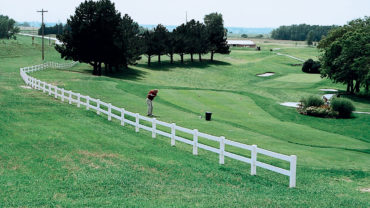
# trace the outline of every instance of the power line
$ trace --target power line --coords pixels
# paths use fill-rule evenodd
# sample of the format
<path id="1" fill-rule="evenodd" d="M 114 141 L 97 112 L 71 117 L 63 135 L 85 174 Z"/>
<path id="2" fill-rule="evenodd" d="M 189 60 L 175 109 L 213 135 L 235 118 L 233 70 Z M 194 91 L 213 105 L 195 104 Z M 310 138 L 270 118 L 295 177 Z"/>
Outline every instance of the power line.
<path id="1" fill-rule="evenodd" d="M 45 28 L 44 23 L 44 13 L 49 12 L 42 9 L 41 11 L 36 11 L 39 12 L 42 14 L 42 23 L 41 27 L 42 31 L 42 60 L 44 60 L 44 26 Z"/>

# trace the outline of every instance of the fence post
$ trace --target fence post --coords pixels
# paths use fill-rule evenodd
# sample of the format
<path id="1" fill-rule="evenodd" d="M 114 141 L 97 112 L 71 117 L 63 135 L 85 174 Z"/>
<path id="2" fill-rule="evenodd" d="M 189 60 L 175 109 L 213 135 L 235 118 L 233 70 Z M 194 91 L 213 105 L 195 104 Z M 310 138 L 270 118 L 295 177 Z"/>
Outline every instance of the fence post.
<path id="1" fill-rule="evenodd" d="M 297 156 L 295 155 L 291 155 L 290 158 L 290 178 L 289 187 L 292 188 L 296 187 L 296 168 Z"/>
<path id="2" fill-rule="evenodd" d="M 153 118 L 152 121 L 152 138 L 156 138 L 156 118 Z"/>
<path id="3" fill-rule="evenodd" d="M 86 98 L 86 110 L 89 110 L 90 102 L 90 98 L 88 95 Z"/>
<path id="4" fill-rule="evenodd" d="M 136 120 L 135 125 L 135 131 L 138 132 L 139 132 L 139 115 L 137 112 L 135 115 Z"/>
<path id="5" fill-rule="evenodd" d="M 48 84 L 49 91 L 49 95 L 51 95 L 51 84 Z"/>
<path id="6" fill-rule="evenodd" d="M 224 141 L 225 143 L 225 138 L 226 137 L 222 136 L 220 138 L 220 147 L 219 160 L 219 164 L 224 164 L 224 154 L 225 146 Z"/>
<path id="7" fill-rule="evenodd" d="M 175 138 L 176 134 L 175 130 L 176 124 L 174 123 L 172 123 L 171 128 L 171 146 L 175 146 Z"/>
<path id="8" fill-rule="evenodd" d="M 64 93 L 65 91 L 63 87 L 61 90 L 61 99 L 63 103 L 64 101 Z"/>
<path id="9" fill-rule="evenodd" d="M 69 91 L 69 96 L 68 101 L 69 99 L 69 104 L 72 104 L 72 91 Z"/>
<path id="10" fill-rule="evenodd" d="M 110 102 L 108 105 L 108 120 L 111 121 L 111 109 L 112 105 Z"/>
<path id="11" fill-rule="evenodd" d="M 256 169 L 257 153 L 257 145 L 252 145 L 251 156 L 251 175 L 256 175 Z"/>
<path id="12" fill-rule="evenodd" d="M 198 155 L 198 130 L 196 129 L 194 129 L 193 136 L 193 155 Z"/>
<path id="13" fill-rule="evenodd" d="M 97 99 L 97 115 L 100 115 L 100 99 Z"/>
<path id="14" fill-rule="evenodd" d="M 46 83 L 44 81 L 43 83 L 43 93 L 45 93 L 46 89 L 46 85 L 45 87 Z"/>
<path id="15" fill-rule="evenodd" d="M 55 97 L 57 100 L 58 95 L 57 91 L 58 89 L 57 85 L 56 87 L 55 85 Z"/>
<path id="16" fill-rule="evenodd" d="M 77 107 L 80 107 L 80 95 L 82 94 L 78 93 L 77 94 Z"/>
<path id="17" fill-rule="evenodd" d="M 124 111 L 125 111 L 123 107 L 121 110 L 121 125 L 124 126 Z"/>

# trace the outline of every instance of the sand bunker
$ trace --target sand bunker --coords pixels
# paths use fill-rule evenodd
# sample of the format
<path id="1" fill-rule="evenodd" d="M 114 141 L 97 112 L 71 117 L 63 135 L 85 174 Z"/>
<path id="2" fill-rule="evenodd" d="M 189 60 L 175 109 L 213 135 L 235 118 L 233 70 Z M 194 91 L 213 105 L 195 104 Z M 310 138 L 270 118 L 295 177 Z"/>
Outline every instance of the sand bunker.
<path id="1" fill-rule="evenodd" d="M 353 111 L 353 113 L 362 114 L 366 114 L 370 115 L 370 112 L 365 112 Z"/>
<path id="2" fill-rule="evenodd" d="M 337 92 L 339 90 L 333 89 L 320 89 L 320 91 L 334 92 Z"/>
<path id="3" fill-rule="evenodd" d="M 19 87 L 26 89 L 32 89 L 32 87 L 23 85 L 22 85 Z"/>
<path id="4" fill-rule="evenodd" d="M 328 100 L 332 99 L 333 96 L 337 94 L 326 94 L 321 97 L 324 98 L 324 97 L 328 99 Z"/>
<path id="5" fill-rule="evenodd" d="M 280 105 L 290 107 L 298 108 L 300 104 L 300 102 L 283 102 L 285 103 L 280 103 Z"/>
<path id="6" fill-rule="evenodd" d="M 261 74 L 257 74 L 257 76 L 262 77 L 267 77 L 271 76 L 275 74 L 274 72 L 268 72 Z"/>

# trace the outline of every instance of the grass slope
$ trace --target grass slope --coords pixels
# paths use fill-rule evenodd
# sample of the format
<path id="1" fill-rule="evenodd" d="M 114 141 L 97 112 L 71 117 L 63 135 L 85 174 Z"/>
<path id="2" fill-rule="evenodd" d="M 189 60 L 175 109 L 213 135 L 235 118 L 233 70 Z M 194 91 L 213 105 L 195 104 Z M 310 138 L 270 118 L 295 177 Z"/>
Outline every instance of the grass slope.
<path id="1" fill-rule="evenodd" d="M 217 62 L 212 62 L 178 64 L 173 68 L 166 63 L 147 68 L 144 61 L 117 76 L 93 77 L 89 66 L 81 64 L 69 70 L 48 70 L 33 74 L 42 80 L 124 107 L 130 111 L 144 113 L 146 109 L 144 97 L 149 89 L 157 88 L 161 91 L 155 101 L 155 113 L 163 120 L 216 135 L 223 135 L 230 139 L 259 146 L 273 151 L 298 155 L 297 188 L 289 190 L 287 177 L 258 168 L 256 176 L 250 176 L 248 165 L 227 159 L 225 166 L 219 166 L 217 155 L 203 151 L 197 156 L 192 156 L 191 147 L 179 144 L 175 147 L 170 147 L 169 140 L 162 137 L 154 140 L 148 132 L 135 133 L 132 127 L 120 127 L 119 122 L 108 122 L 104 116 L 57 101 L 40 92 L 21 88 L 24 84 L 19 75 L 19 67 L 40 63 L 40 45 L 30 46 L 31 38 L 19 37 L 18 41 L 0 41 L 0 207 L 100 207 L 104 206 L 121 207 L 298 207 L 369 207 L 369 193 L 364 193 L 359 190 L 370 187 L 369 170 L 370 164 L 369 139 L 370 116 L 358 115 L 353 119 L 346 120 L 313 118 L 297 114 L 295 110 L 278 105 L 279 102 L 298 100 L 301 96 L 311 94 L 324 94 L 317 89 L 324 88 L 344 88 L 314 76 L 302 74 L 299 67 L 290 66 L 295 60 L 268 52 L 268 48 L 277 46 L 283 49 L 295 48 L 294 44 L 264 43 L 262 52 L 246 49 L 233 49 L 230 56 L 216 56 Z M 361 111 L 369 111 L 369 101 L 357 98 L 355 104 Z M 53 48 L 47 47 L 47 60 L 61 61 Z M 213 122 L 206 122 L 198 117 L 206 111 L 214 112 Z M 315 53 L 312 48 L 296 47 L 306 57 Z M 286 168 L 288 164 L 262 157 L 261 160 Z M 273 77 L 261 78 L 254 74 L 272 71 L 276 73 Z"/>

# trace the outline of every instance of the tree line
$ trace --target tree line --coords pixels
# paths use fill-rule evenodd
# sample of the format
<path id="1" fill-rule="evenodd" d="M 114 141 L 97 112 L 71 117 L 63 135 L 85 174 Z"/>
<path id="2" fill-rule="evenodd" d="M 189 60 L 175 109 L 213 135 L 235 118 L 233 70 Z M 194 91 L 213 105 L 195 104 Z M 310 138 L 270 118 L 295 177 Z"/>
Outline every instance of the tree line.
<path id="1" fill-rule="evenodd" d="M 46 27 L 45 24 L 38 29 L 38 35 L 42 35 L 42 27 L 44 27 L 44 35 L 54 34 L 59 35 L 63 34 L 63 30 L 67 29 L 65 28 L 67 27 L 62 25 L 64 24 L 60 23 L 60 24 L 53 25 L 55 26 Z"/>
<path id="2" fill-rule="evenodd" d="M 170 56 L 170 63 L 174 63 L 173 58 L 175 54 L 179 55 L 183 64 L 185 54 L 190 54 L 191 61 L 195 61 L 193 57 L 196 53 L 202 62 L 202 54 L 211 53 L 211 58 L 212 62 L 215 53 L 228 54 L 230 51 L 226 41 L 226 29 L 224 28 L 222 15 L 218 13 L 212 13 L 205 16 L 204 23 L 198 21 L 192 20 L 177 27 L 170 33 L 163 25 L 159 24 L 152 30 L 146 30 L 141 28 L 128 14 L 122 15 L 115 9 L 115 5 L 109 0 L 104 0 L 94 1 L 90 0 L 82 3 L 76 8 L 75 14 L 68 19 L 62 35 L 56 37 L 64 44 L 56 46 L 56 50 L 60 52 L 62 58 L 87 63 L 93 66 L 93 75 L 101 75 L 102 67 L 103 63 L 107 71 L 117 70 L 134 64 L 141 59 L 141 55 L 145 55 L 148 59 L 148 64 L 150 67 L 152 56 L 158 56 L 158 62 L 161 62 L 161 56 L 166 55 Z"/>
<path id="3" fill-rule="evenodd" d="M 9 16 L 0 15 L 0 39 L 5 39 L 3 38 L 9 39 L 13 38 L 16 39 L 16 38 L 15 34 L 19 32 L 19 28 L 17 27 L 16 26 L 16 21 L 8 17 Z"/>
<path id="4" fill-rule="evenodd" d="M 307 40 L 309 42 L 315 41 L 317 42 L 321 40 L 323 36 L 326 36 L 330 30 L 337 27 L 337 26 L 334 25 L 330 26 L 310 25 L 304 24 L 301 24 L 297 25 L 285 26 L 281 26 L 278 28 L 273 30 L 271 34 L 271 38 L 275 39 L 286 40 L 303 41 Z"/>

